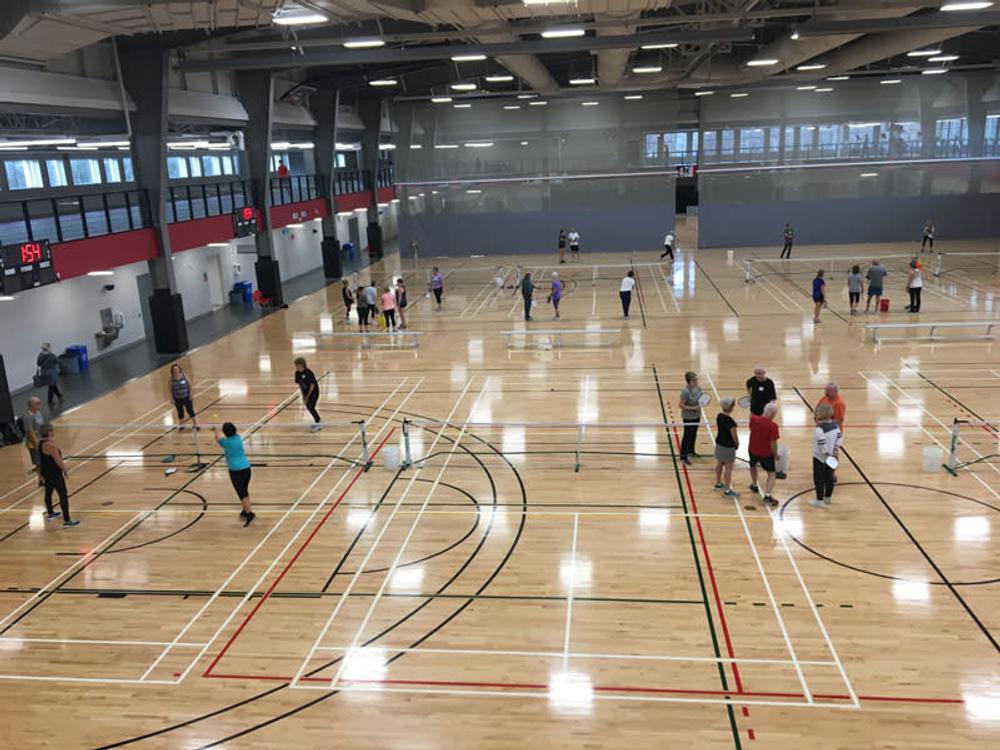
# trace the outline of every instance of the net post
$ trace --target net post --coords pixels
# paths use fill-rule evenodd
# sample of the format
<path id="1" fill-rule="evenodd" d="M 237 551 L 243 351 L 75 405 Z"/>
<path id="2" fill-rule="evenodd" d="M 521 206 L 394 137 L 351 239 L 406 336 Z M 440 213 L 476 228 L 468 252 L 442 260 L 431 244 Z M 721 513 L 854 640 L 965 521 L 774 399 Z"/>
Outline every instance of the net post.
<path id="1" fill-rule="evenodd" d="M 942 268 L 942 255 L 939 251 L 937 254 L 934 272 L 934 276 L 938 278 L 941 274 Z"/>
<path id="2" fill-rule="evenodd" d="M 579 473 L 581 466 L 581 450 L 584 426 L 580 424 L 577 431 L 577 439 L 575 453 L 575 461 L 574 472 Z"/>
<path id="3" fill-rule="evenodd" d="M 598 272 L 599 266 L 595 264 L 592 268 L 592 286 L 596 286 L 598 278 Z"/>
<path id="4" fill-rule="evenodd" d="M 402 463 L 402 468 L 405 469 L 409 468 L 412 464 L 411 455 L 410 432 L 409 431 L 410 423 L 408 419 L 404 418 L 402 424 L 402 429 L 404 445 L 404 459 Z"/>
<path id="5" fill-rule="evenodd" d="M 751 265 L 749 260 L 745 260 L 745 283 L 751 283 L 753 282 L 751 270 Z"/>
<path id="6" fill-rule="evenodd" d="M 957 448 L 958 444 L 961 420 L 954 418 L 951 430 L 951 438 L 948 458 L 945 467 L 952 475 L 956 475 L 957 459 Z"/>
<path id="7" fill-rule="evenodd" d="M 203 470 L 208 467 L 208 464 L 202 461 L 200 452 L 199 433 L 200 429 L 196 426 L 192 425 L 192 429 L 194 441 L 195 455 L 195 461 L 189 469 L 189 473 L 195 473 Z"/>
<path id="8" fill-rule="evenodd" d="M 364 420 L 353 422 L 359 426 L 359 433 L 362 447 L 363 459 L 363 471 L 366 472 L 371 468 L 372 462 L 370 457 L 368 444 L 366 435 L 365 422 Z"/>

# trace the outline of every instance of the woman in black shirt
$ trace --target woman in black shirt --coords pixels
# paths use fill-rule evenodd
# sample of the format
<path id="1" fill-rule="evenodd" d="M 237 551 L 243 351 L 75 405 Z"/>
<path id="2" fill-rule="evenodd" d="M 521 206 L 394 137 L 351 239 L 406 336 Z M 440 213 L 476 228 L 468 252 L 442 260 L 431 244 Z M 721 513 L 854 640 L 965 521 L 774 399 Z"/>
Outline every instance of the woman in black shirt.
<path id="1" fill-rule="evenodd" d="M 721 491 L 724 497 L 731 498 L 737 498 L 739 494 L 732 489 L 731 478 L 739 441 L 736 421 L 732 418 L 731 414 L 736 401 L 730 397 L 726 397 L 721 400 L 720 404 L 722 411 L 716 417 L 717 429 L 715 441 L 715 455 L 717 463 L 715 469 L 715 491 Z"/>
<path id="2" fill-rule="evenodd" d="M 322 429 L 320 416 L 315 407 L 319 398 L 319 391 L 318 382 L 315 375 L 308 367 L 305 359 L 300 357 L 294 360 L 296 370 L 295 381 L 301 391 L 304 403 L 306 408 L 314 419 L 314 423 L 311 427 L 311 431 L 316 432 Z"/>

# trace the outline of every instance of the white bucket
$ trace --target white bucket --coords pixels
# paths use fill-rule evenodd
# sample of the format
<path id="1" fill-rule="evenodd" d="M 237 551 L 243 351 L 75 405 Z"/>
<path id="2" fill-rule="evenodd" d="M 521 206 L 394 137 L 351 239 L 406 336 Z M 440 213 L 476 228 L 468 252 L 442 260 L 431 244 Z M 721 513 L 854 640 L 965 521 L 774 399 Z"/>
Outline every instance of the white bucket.
<path id="1" fill-rule="evenodd" d="M 397 470 L 400 466 L 400 450 L 398 446 L 392 445 L 387 445 L 382 448 L 383 467 L 388 470 Z"/>
<path id="2" fill-rule="evenodd" d="M 790 460 L 790 449 L 786 446 L 779 446 L 778 453 L 775 463 L 775 469 L 777 473 L 787 473 Z"/>
<path id="3" fill-rule="evenodd" d="M 939 472 L 942 466 L 944 458 L 944 452 L 939 446 L 928 446 L 923 448 L 922 457 L 923 455 L 923 471 L 927 473 L 934 473 Z"/>

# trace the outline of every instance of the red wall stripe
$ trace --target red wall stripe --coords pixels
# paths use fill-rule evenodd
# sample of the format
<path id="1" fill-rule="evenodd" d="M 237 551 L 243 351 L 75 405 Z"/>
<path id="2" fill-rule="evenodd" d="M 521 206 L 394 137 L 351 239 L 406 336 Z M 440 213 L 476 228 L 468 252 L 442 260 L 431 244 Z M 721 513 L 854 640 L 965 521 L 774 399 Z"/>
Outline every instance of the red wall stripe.
<path id="1" fill-rule="evenodd" d="M 144 229 L 52 244 L 53 265 L 61 281 L 83 275 L 92 271 L 107 270 L 112 268 L 155 258 L 159 252 L 156 233 L 152 228 Z"/>
<path id="2" fill-rule="evenodd" d="M 168 229 L 172 253 L 177 253 L 206 245 L 212 242 L 226 242 L 234 238 L 233 215 L 227 214 L 219 216 L 210 217 L 169 224 Z"/>
<path id="3" fill-rule="evenodd" d="M 270 213 L 272 228 L 279 229 L 293 223 L 298 223 L 314 219 L 327 217 L 329 213 L 329 201 L 325 198 L 321 198 L 302 202 L 276 206 L 270 208 Z"/>

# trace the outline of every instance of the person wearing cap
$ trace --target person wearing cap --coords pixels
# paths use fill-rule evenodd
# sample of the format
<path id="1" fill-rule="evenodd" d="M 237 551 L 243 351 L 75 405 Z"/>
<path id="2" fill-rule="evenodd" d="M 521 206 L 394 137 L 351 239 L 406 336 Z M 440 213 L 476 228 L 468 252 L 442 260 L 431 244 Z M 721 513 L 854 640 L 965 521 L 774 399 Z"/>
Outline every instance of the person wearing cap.
<path id="1" fill-rule="evenodd" d="M 563 291 L 563 282 L 559 279 L 558 272 L 552 272 L 552 277 L 550 293 L 547 301 L 553 305 L 554 311 L 554 320 L 560 320 L 559 305 Z"/>
<path id="2" fill-rule="evenodd" d="M 732 487 L 732 473 L 739 444 L 737 425 L 731 414 L 736 402 L 733 397 L 725 397 L 720 401 L 721 411 L 716 416 L 715 456 L 716 460 L 714 489 L 721 492 L 725 498 L 735 498 L 740 495 Z"/>
<path id="3" fill-rule="evenodd" d="M 813 470 L 813 478 L 816 496 L 809 504 L 814 507 L 829 507 L 832 503 L 832 496 L 834 489 L 834 469 L 826 462 L 831 458 L 835 458 L 842 441 L 842 433 L 834 418 L 834 408 L 828 403 L 822 403 L 816 408 L 814 416 L 816 423 L 812 444 Z"/>

